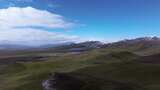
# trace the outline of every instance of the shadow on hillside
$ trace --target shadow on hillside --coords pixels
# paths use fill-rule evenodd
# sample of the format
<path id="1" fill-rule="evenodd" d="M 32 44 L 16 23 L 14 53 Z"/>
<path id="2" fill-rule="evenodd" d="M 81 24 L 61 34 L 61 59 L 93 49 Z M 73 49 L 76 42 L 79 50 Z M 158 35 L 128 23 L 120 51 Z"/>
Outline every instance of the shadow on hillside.
<path id="1" fill-rule="evenodd" d="M 118 81 L 106 80 L 95 78 L 88 76 L 79 75 L 79 76 L 74 75 L 66 73 L 55 73 L 49 80 L 48 84 L 50 89 L 46 89 L 44 85 L 44 89 L 45 88 L 44 90 L 144 90 L 141 86 L 135 84 L 122 82 Z"/>

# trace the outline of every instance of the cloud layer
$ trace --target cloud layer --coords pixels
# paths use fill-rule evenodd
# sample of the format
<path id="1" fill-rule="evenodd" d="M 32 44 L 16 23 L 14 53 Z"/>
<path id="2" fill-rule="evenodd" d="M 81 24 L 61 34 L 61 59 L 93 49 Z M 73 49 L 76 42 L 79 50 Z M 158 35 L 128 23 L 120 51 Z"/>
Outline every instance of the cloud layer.
<path id="1" fill-rule="evenodd" d="M 11 8 L 4 9 L 0 9 L 0 27 L 14 28 L 15 27 L 28 27 L 32 26 L 36 27 L 53 28 L 53 29 L 58 28 L 68 28 L 73 26 L 74 24 L 65 20 L 63 16 L 56 14 L 48 12 L 49 11 L 40 10 L 30 7 L 23 8 L 13 7 L 9 7 Z"/>
<path id="2" fill-rule="evenodd" d="M 34 29 L 27 29 L 23 30 L 19 29 L 19 30 L 17 29 L 13 29 L 15 30 L 10 31 L 12 30 L 8 30 L 0 31 L 0 44 L 14 44 L 25 45 L 36 46 L 48 44 L 58 44 L 70 42 L 75 42 L 76 38 L 77 39 L 79 38 L 75 36 L 72 36 L 56 33 L 46 31 L 37 29 L 38 30 Z"/>
<path id="3" fill-rule="evenodd" d="M 78 38 L 77 37 L 54 33 L 55 32 L 50 32 L 43 29 L 45 28 L 56 29 L 60 28 L 59 29 L 69 28 L 73 26 L 75 24 L 65 20 L 63 16 L 56 14 L 43 10 L 36 9 L 31 7 L 19 8 L 21 7 L 10 7 L 6 9 L 0 9 L 0 44 L 6 43 L 31 45 L 36 45 L 51 44 L 62 43 L 67 42 L 74 41 Z M 32 28 L 34 27 L 39 27 L 38 29 Z"/>

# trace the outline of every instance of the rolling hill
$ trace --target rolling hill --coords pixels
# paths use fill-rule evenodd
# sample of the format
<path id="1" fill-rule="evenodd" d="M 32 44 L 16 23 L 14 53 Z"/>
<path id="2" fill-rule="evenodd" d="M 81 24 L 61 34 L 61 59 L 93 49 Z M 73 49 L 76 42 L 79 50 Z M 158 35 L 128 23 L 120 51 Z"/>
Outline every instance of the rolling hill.
<path id="1" fill-rule="evenodd" d="M 88 42 L 76 44 L 57 46 L 59 47 L 51 47 L 43 49 L 33 49 L 25 51 L 21 50 L 22 51 L 13 51 L 12 54 L 5 53 L 5 55 L 1 54 L 0 59 L 0 90 L 43 90 L 46 86 L 42 85 L 44 82 L 51 85 L 50 87 L 53 89 L 55 88 L 59 90 L 160 90 L 160 77 L 159 79 L 160 71 L 160 57 L 159 38 L 153 37 L 155 38 L 140 38 L 131 40 L 127 40 L 108 44 L 104 44 L 97 42 Z M 73 53 L 73 51 L 80 53 Z M 82 47 L 85 50 L 81 50 Z M 58 84 L 53 84 L 56 82 Z"/>

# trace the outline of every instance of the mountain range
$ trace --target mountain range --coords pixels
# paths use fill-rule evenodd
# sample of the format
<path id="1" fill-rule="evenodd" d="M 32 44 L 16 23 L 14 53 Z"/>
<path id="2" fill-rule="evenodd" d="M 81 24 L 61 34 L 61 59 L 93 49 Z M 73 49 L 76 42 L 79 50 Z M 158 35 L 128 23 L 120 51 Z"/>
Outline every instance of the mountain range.
<path id="1" fill-rule="evenodd" d="M 67 42 L 69 43 L 56 44 L 52 45 L 53 44 L 48 45 L 36 46 L 30 46 L 11 44 L 0 44 L 0 50 L 16 50 L 33 49 L 48 49 L 61 50 L 78 51 L 83 51 L 92 49 L 101 48 L 126 48 L 130 47 L 128 48 L 133 48 L 137 50 L 139 49 L 154 48 L 160 47 L 160 38 L 156 37 L 144 37 L 140 38 L 132 39 L 128 40 L 128 39 L 116 42 L 110 43 L 103 43 L 99 41 L 89 41 L 78 43 Z"/>

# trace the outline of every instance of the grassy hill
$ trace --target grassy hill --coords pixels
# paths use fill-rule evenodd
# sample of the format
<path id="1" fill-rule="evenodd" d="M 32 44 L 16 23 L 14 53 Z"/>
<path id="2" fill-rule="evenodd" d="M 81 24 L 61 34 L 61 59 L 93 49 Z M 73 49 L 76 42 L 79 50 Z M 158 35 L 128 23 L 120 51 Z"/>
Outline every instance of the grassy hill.
<path id="1" fill-rule="evenodd" d="M 50 73 L 59 72 L 69 72 L 74 71 L 81 68 L 98 65 L 99 63 L 98 58 L 103 64 L 103 62 L 106 63 L 107 53 L 105 57 L 105 54 L 98 53 L 95 55 L 96 53 L 91 53 L 85 52 L 85 53 L 77 55 L 63 54 L 62 56 L 56 57 L 52 56 L 47 59 L 49 60 L 44 61 L 32 62 L 18 62 L 6 64 L 1 64 L 1 67 L 0 72 L 1 70 L 0 76 L 1 82 L 0 80 L 1 85 L 0 86 L 0 90 L 29 90 L 27 89 L 34 90 L 42 90 L 42 81 L 47 79 L 49 77 Z M 115 59 L 115 61 L 108 61 L 111 62 L 115 62 L 119 61 Z M 110 58 L 110 55 L 108 55 L 108 58 Z M 25 58 L 27 55 L 28 54 L 25 54 Z M 30 54 L 27 56 L 30 57 Z M 16 59 L 16 57 L 12 58 L 15 59 Z M 18 59 L 20 58 L 18 57 L 17 57 Z M 113 57 L 112 59 L 114 59 Z M 34 60 L 36 61 L 36 59 Z"/>
<path id="2" fill-rule="evenodd" d="M 74 74 L 78 76 L 80 75 L 80 80 L 82 76 L 83 76 L 88 79 L 83 79 L 83 78 L 81 79 L 85 81 L 89 80 L 93 80 L 96 79 L 96 81 L 93 81 L 89 84 L 94 84 L 95 82 L 96 86 L 94 87 L 97 87 L 102 88 L 98 90 L 159 90 L 160 88 L 160 80 L 159 76 L 160 74 L 159 69 L 160 71 L 160 65 L 146 64 L 130 62 L 126 63 L 119 63 L 105 64 L 92 67 L 89 67 L 75 71 Z M 123 85 L 122 87 L 120 86 Z M 102 82 L 104 83 L 101 83 Z"/>
<path id="3" fill-rule="evenodd" d="M 42 82 L 46 80 L 55 76 L 50 76 L 56 72 L 60 72 L 65 77 L 70 78 L 64 83 L 63 79 L 59 79 L 59 84 L 57 88 L 62 85 L 67 88 L 68 80 L 74 80 L 79 81 L 83 84 L 76 90 L 160 90 L 160 60 L 159 50 L 160 48 L 156 47 L 149 47 L 141 49 L 137 49 L 137 46 L 131 46 L 129 45 L 125 47 L 119 47 L 112 45 L 114 46 L 103 46 L 103 47 L 85 51 L 78 53 L 67 52 L 63 53 L 57 53 L 51 50 L 47 51 L 26 51 L 28 52 L 22 51 L 20 52 L 18 51 L 13 54 L 4 55 L 0 57 L 0 90 L 43 90 L 42 86 Z M 59 90 L 68 90 L 62 88 Z M 73 82 L 68 82 L 71 83 Z"/>
<path id="4" fill-rule="evenodd" d="M 90 60 L 89 59 L 90 63 L 93 63 L 94 61 L 94 65 L 86 67 L 73 71 L 69 73 L 64 73 L 60 74 L 61 78 L 56 81 L 57 84 L 56 85 L 57 88 L 61 88 L 58 90 L 75 90 L 75 89 L 68 87 L 70 86 L 69 83 L 74 83 L 65 81 L 66 79 L 62 79 L 69 76 L 70 79 L 67 79 L 69 81 L 70 81 L 76 78 L 77 79 L 82 82 L 78 82 L 81 84 L 82 83 L 84 84 L 79 88 L 76 90 L 159 90 L 160 88 L 160 77 L 159 79 L 160 71 L 160 64 L 147 63 L 139 61 L 140 59 L 144 58 L 144 62 L 146 58 L 147 57 L 151 57 L 155 59 L 159 59 L 160 57 L 160 56 L 156 55 L 158 57 L 155 57 L 155 55 L 151 56 L 139 56 L 129 52 L 115 52 L 117 53 L 112 53 L 105 56 L 107 57 L 103 58 L 108 61 L 101 63 L 95 63 L 95 59 L 96 61 L 98 58 Z M 109 56 L 110 58 L 113 61 L 109 61 Z M 101 57 L 99 60 L 101 60 L 103 61 Z M 104 55 L 101 56 L 104 57 Z M 107 58 L 107 59 L 104 58 L 108 57 Z M 62 87 L 63 85 L 63 89 Z"/>

